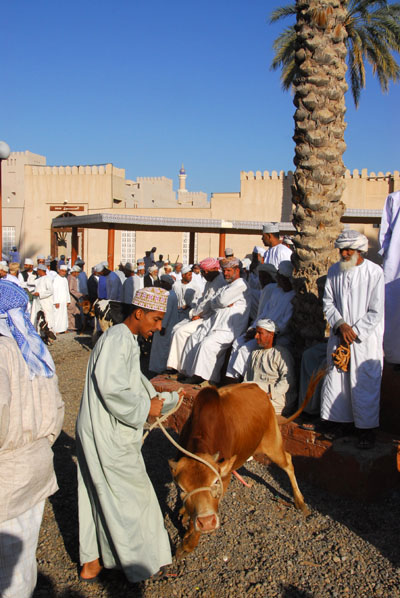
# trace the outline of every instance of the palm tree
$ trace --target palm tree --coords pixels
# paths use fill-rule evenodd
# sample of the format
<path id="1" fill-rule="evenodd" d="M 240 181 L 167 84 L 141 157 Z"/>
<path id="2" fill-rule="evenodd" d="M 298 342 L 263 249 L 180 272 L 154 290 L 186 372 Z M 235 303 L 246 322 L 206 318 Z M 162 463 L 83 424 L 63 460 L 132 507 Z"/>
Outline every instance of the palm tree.
<path id="1" fill-rule="evenodd" d="M 400 68 L 393 56 L 391 51 L 400 52 L 400 3 L 390 4 L 385 0 L 347 0 L 344 4 L 346 12 L 344 23 L 347 35 L 345 42 L 347 50 L 347 62 L 350 74 L 350 83 L 354 104 L 358 107 L 361 92 L 365 87 L 366 82 L 365 67 L 366 60 L 372 68 L 373 74 L 377 76 L 383 93 L 388 91 L 390 81 L 400 81 Z M 272 70 L 282 69 L 281 79 L 283 88 L 288 91 L 293 85 L 296 73 L 295 51 L 296 33 L 296 26 L 292 25 L 285 29 L 274 42 L 275 56 L 271 65 Z M 297 4 L 292 4 L 277 9 L 271 13 L 270 23 L 274 23 L 282 19 L 297 15 Z"/>
<path id="2" fill-rule="evenodd" d="M 296 296 L 292 323 L 295 331 L 306 345 L 324 336 L 325 326 L 320 302 L 318 298 L 318 282 L 326 274 L 328 267 L 338 259 L 332 244 L 342 229 L 340 220 L 345 208 L 341 198 L 344 187 L 343 175 L 345 171 L 342 156 L 346 148 L 344 140 L 345 91 L 349 88 L 346 81 L 347 61 L 354 102 L 358 104 L 360 93 L 365 84 L 365 61 L 369 62 L 382 87 L 387 92 L 389 80 L 400 80 L 400 68 L 390 52 L 400 50 L 400 4 L 389 5 L 386 0 L 297 0 L 294 4 L 275 10 L 269 19 L 273 22 L 291 15 L 296 15 L 296 24 L 286 29 L 276 40 L 274 46 L 276 54 L 271 68 L 282 67 L 282 80 L 284 89 L 294 89 L 295 119 L 295 170 L 292 188 L 293 222 L 297 232 L 295 237 L 297 269 L 295 282 Z"/>

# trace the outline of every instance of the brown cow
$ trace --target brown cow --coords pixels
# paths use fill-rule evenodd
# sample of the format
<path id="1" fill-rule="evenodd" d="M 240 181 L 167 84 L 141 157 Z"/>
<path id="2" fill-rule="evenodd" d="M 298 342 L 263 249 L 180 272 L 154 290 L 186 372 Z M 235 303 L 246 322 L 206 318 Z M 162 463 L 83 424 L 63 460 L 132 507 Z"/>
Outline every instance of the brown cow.
<path id="1" fill-rule="evenodd" d="M 182 447 L 202 458 L 212 465 L 219 473 L 222 479 L 223 489 L 221 493 L 217 474 L 206 465 L 190 457 L 182 456 L 177 462 L 169 461 L 173 477 L 180 489 L 184 505 L 181 511 L 184 523 L 190 520 L 188 529 L 176 554 L 177 559 L 192 551 L 197 545 L 201 534 L 215 530 L 219 527 L 218 505 L 229 484 L 231 472 L 241 467 L 249 457 L 256 453 L 262 453 L 286 472 L 291 482 L 296 507 L 308 515 L 309 511 L 298 487 L 290 454 L 284 450 L 282 437 L 274 410 L 268 394 L 255 383 L 245 383 L 226 386 L 221 388 L 209 387 L 202 389 L 197 396 L 192 412 L 184 427 L 179 441 Z M 306 397 L 300 409 L 286 421 L 291 421 L 298 416 L 311 397 L 325 371 L 320 371 L 310 382 Z"/>

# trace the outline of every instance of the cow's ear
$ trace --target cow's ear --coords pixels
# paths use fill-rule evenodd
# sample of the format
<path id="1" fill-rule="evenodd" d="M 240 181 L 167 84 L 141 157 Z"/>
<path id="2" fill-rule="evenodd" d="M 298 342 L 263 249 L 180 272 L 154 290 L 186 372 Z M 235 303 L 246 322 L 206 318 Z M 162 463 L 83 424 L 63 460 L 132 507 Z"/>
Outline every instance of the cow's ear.
<path id="1" fill-rule="evenodd" d="M 220 471 L 221 477 L 226 477 L 231 471 L 236 460 L 237 456 L 235 455 L 232 457 L 224 461 L 220 464 Z"/>
<path id="2" fill-rule="evenodd" d="M 219 452 L 216 452 L 212 457 L 212 459 L 216 462 L 218 461 L 219 457 Z"/>
<path id="3" fill-rule="evenodd" d="M 172 473 L 174 474 L 176 470 L 178 464 L 177 462 L 170 459 L 169 461 L 168 459 L 169 466 L 171 470 Z"/>

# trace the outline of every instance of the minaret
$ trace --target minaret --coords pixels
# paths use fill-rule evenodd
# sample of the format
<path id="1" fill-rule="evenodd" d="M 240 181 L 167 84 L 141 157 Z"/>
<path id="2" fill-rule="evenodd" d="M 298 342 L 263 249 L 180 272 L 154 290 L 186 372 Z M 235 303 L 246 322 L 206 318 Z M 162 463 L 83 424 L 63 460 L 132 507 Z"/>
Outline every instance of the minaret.
<path id="1" fill-rule="evenodd" d="M 183 162 L 180 170 L 179 173 L 179 192 L 187 192 L 186 185 L 186 172 L 183 164 Z"/>

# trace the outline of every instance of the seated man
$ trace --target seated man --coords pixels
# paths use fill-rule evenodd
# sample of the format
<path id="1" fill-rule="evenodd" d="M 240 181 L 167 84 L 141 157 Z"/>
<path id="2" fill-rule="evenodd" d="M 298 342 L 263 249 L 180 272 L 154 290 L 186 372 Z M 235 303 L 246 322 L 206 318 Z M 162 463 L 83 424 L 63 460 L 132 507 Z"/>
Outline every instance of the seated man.
<path id="1" fill-rule="evenodd" d="M 240 276 L 240 261 L 236 258 L 229 258 L 221 261 L 221 265 L 227 285 L 221 288 L 210 302 L 210 307 L 212 314 L 188 339 L 185 345 L 181 360 L 181 374 L 188 376 L 187 383 L 198 383 L 205 380 L 219 381 L 225 353 L 232 343 L 234 339 L 242 334 L 248 325 L 250 306 L 250 291 L 247 284 Z"/>
<path id="2" fill-rule="evenodd" d="M 198 327 L 202 325 L 203 321 L 208 319 L 213 313 L 210 306 L 211 301 L 222 286 L 226 286 L 225 280 L 220 271 L 219 261 L 215 258 L 206 258 L 200 262 L 201 272 L 206 282 L 203 293 L 194 308 L 189 311 L 189 320 L 184 320 L 176 325 L 172 332 L 172 336 L 171 345 L 168 358 L 167 367 L 173 370 L 180 371 L 182 363 L 181 360 L 185 344 L 190 335 L 195 332 Z"/>
<path id="3" fill-rule="evenodd" d="M 270 319 L 274 321 L 279 331 L 279 337 L 277 340 L 280 346 L 289 346 L 291 339 L 289 329 L 289 324 L 293 311 L 292 300 L 295 294 L 292 289 L 291 278 L 293 270 L 293 265 L 287 261 L 282 261 L 279 266 L 276 278 L 277 284 L 271 284 L 267 286 L 267 290 L 263 289 L 264 298 L 260 297 L 260 309 L 258 310 L 257 319 Z M 257 347 L 256 339 L 251 339 L 251 334 L 249 330 L 246 338 L 240 338 L 234 345 L 227 371 L 227 376 L 238 379 L 245 373 L 250 357 L 251 351 Z M 271 264 L 264 264 L 263 268 L 271 267 Z"/>
<path id="4" fill-rule="evenodd" d="M 255 338 L 259 348 L 252 352 L 249 365 L 244 378 L 244 382 L 255 382 L 263 390 L 271 395 L 271 400 L 276 414 L 288 415 L 294 410 L 297 405 L 297 400 L 294 363 L 293 358 L 287 348 L 280 346 L 274 346 L 278 329 L 276 325 L 272 320 L 266 319 L 257 320 Z"/>
<path id="5" fill-rule="evenodd" d="M 194 307 L 200 293 L 197 285 L 192 280 L 192 272 L 191 267 L 187 265 L 182 268 L 181 273 L 181 279 L 176 281 L 173 288 L 178 300 L 178 317 L 179 321 L 188 320 L 189 318 L 189 310 Z"/>

